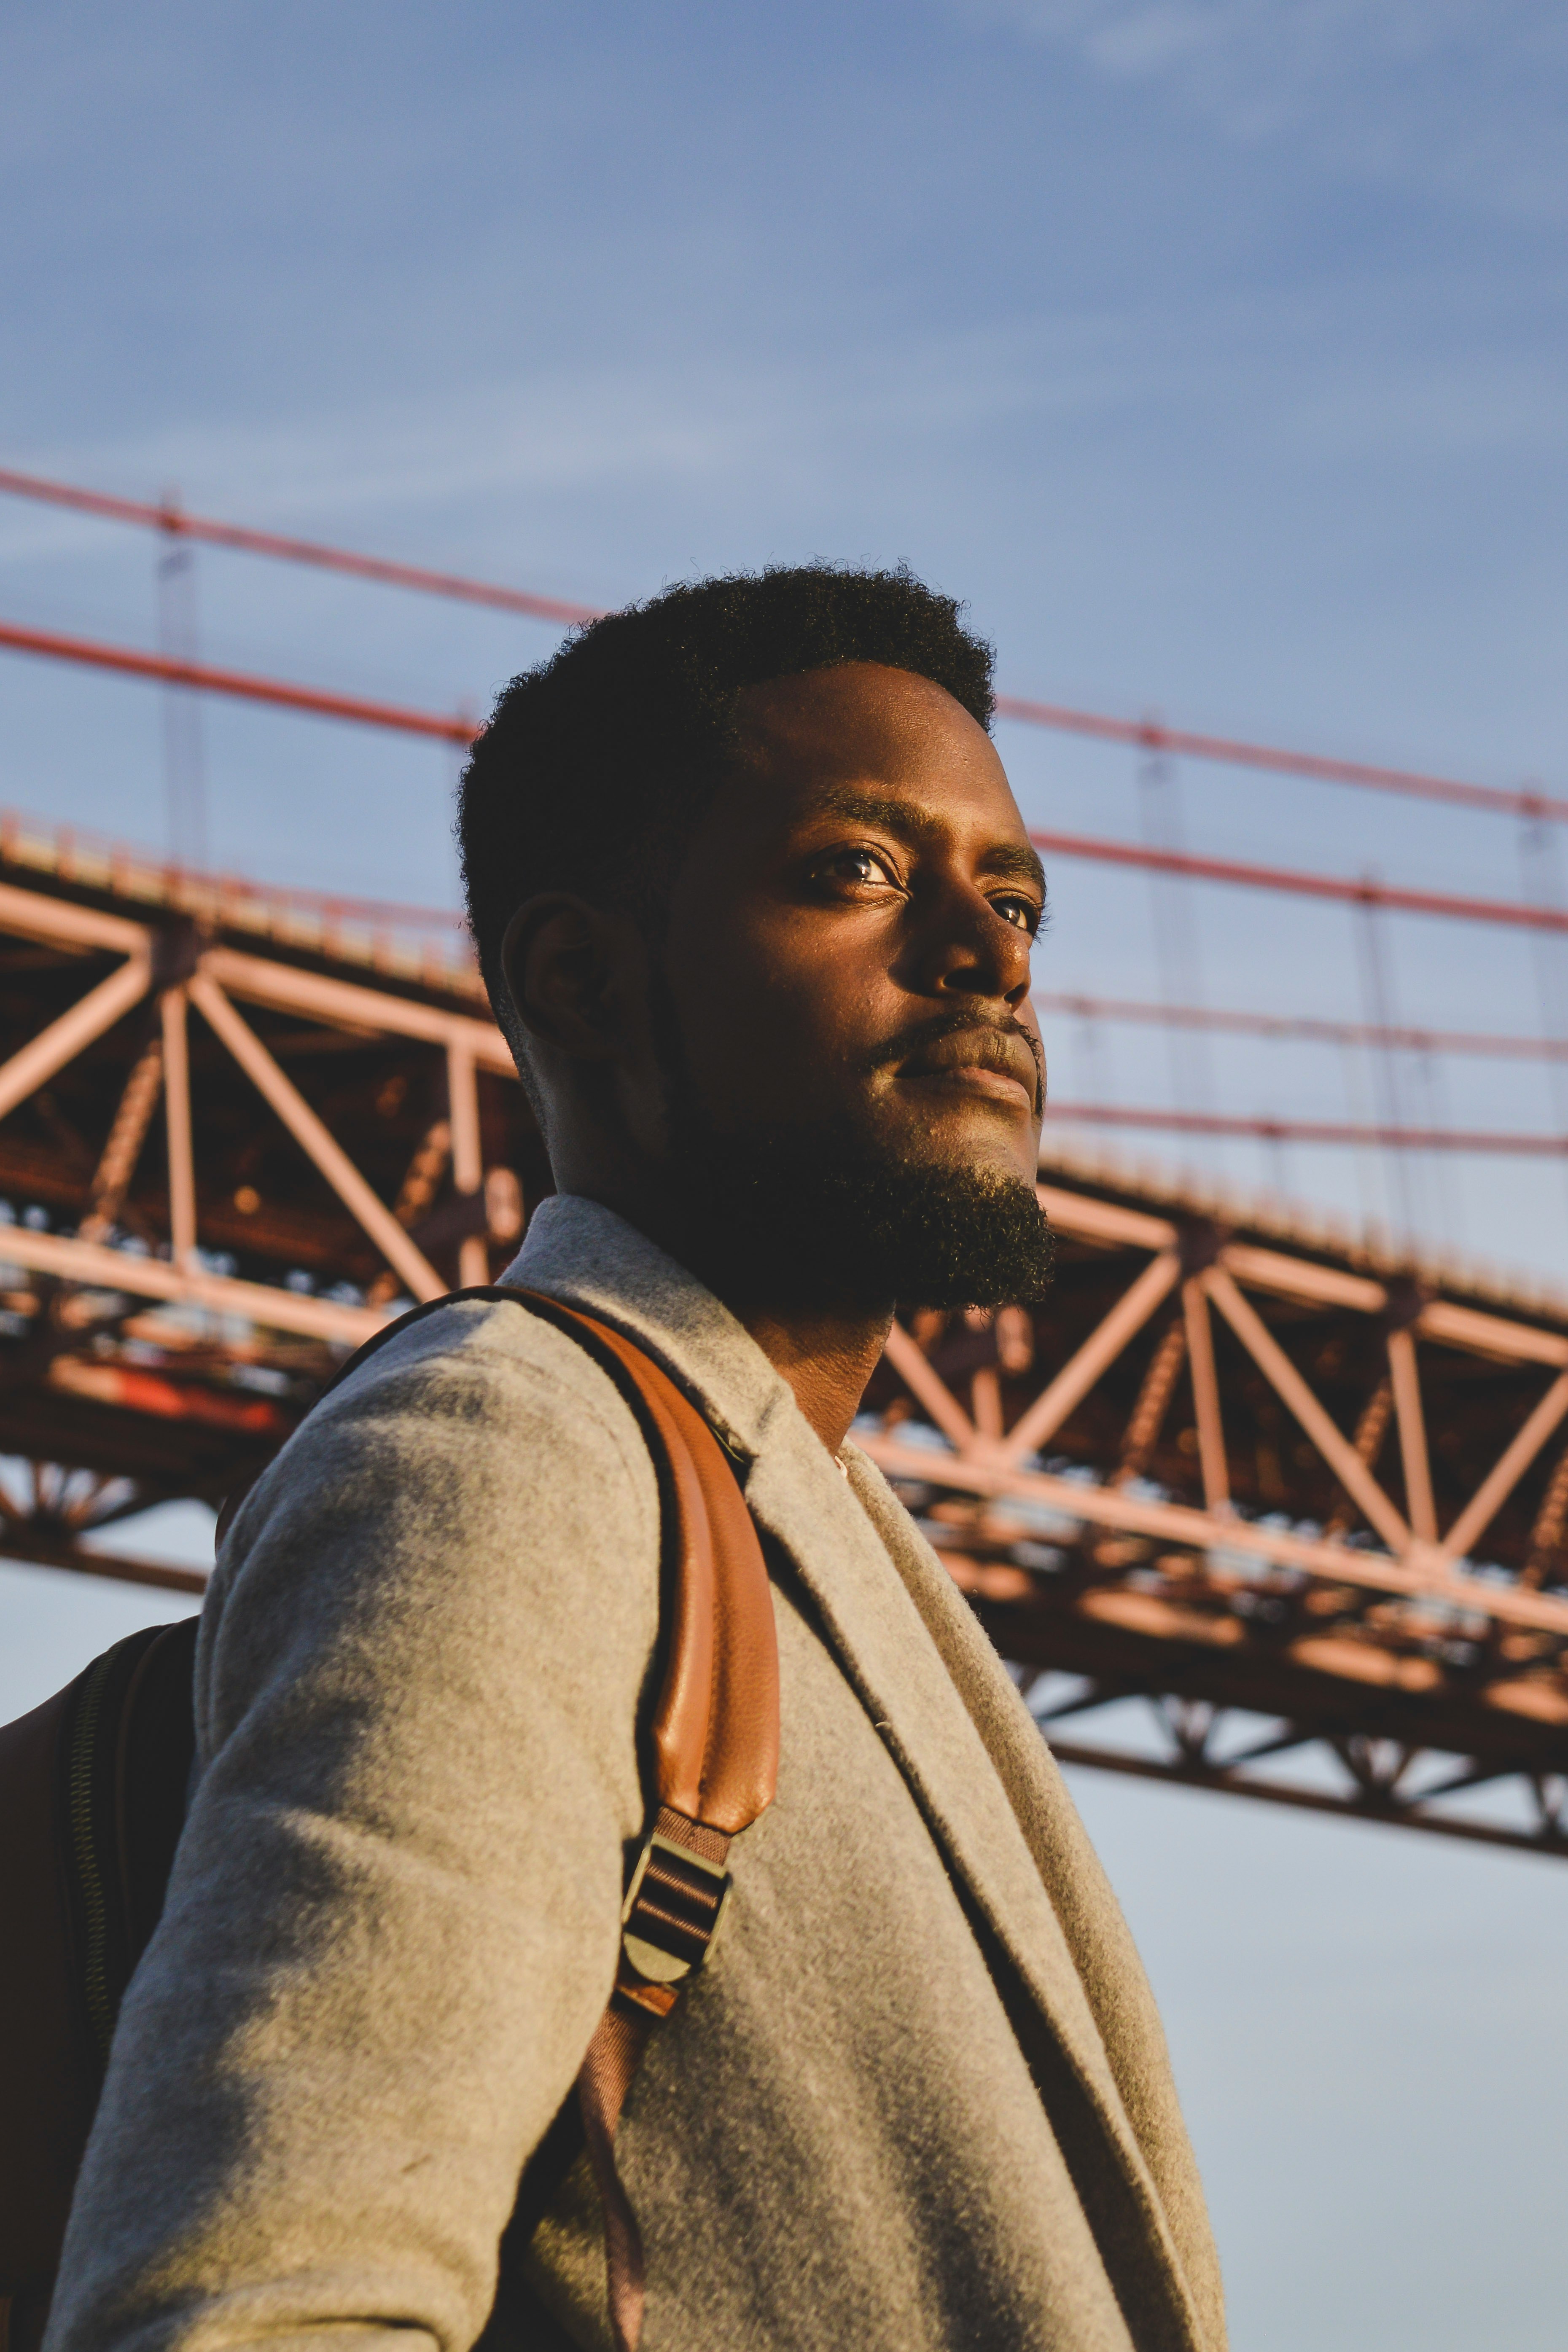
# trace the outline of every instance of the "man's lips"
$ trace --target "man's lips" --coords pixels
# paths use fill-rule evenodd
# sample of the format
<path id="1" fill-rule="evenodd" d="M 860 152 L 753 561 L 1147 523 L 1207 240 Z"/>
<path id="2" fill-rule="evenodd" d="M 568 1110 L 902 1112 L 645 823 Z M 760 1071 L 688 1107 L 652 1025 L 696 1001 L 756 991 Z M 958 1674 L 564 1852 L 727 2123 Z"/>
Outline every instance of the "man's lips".
<path id="1" fill-rule="evenodd" d="M 962 1091 L 1005 1100 L 1021 1091 L 1032 1113 L 1037 1108 L 1040 1089 L 1039 1070 L 1026 1035 L 981 1026 L 952 1033 L 914 1054 L 900 1066 L 898 1076 L 904 1080 L 929 1081 Z"/>

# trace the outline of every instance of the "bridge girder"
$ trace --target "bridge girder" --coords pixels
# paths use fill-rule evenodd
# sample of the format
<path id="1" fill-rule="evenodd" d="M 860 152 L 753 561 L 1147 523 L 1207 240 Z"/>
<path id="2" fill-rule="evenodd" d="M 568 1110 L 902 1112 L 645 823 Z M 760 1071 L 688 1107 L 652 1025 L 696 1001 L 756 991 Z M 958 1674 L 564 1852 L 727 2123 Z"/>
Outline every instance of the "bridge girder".
<path id="1" fill-rule="evenodd" d="M 1058 1166 L 1043 1171 L 1042 1196 L 1058 1233 L 1059 1279 L 1045 1309 L 905 1317 L 895 1328 L 856 1433 L 923 1523 L 1066 1761 L 1567 1855 L 1568 1720 L 1568 1305 L 1501 1298 L 1447 1268 L 1380 1262 L 1364 1248 L 1215 1202 L 1148 1194 L 1122 1178 Z M 491 1276 L 550 1180 L 539 1136 L 472 971 L 285 900 L 145 866 L 102 867 L 0 826 L 0 1191 L 17 1220 L 0 1232 L 0 1448 L 33 1467 L 0 1493 L 0 1553 L 198 1591 L 201 1576 L 92 1549 L 101 1529 L 175 1496 L 216 1500 L 270 1456 L 342 1358 L 401 1300 Z M 1152 1728 L 1097 1742 L 1052 1729 L 1087 1717 Z M 1509 1790 L 1511 1811 L 1475 1804 Z"/>

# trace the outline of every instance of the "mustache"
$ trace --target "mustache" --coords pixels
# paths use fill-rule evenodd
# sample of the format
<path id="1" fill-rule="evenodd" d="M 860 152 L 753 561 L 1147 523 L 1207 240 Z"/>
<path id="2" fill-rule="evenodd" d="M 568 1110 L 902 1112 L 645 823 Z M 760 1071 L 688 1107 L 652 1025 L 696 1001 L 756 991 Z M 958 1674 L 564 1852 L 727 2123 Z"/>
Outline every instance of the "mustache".
<path id="1" fill-rule="evenodd" d="M 868 1074 L 892 1062 L 910 1059 L 954 1036 L 974 1036 L 984 1034 L 1024 1041 L 1037 1072 L 1037 1110 L 1044 1108 L 1047 1076 L 1043 1046 L 1037 1035 L 1015 1016 L 1000 1018 L 954 1009 L 953 1013 L 933 1016 L 908 1024 L 881 1040 L 864 1055 L 863 1067 Z"/>

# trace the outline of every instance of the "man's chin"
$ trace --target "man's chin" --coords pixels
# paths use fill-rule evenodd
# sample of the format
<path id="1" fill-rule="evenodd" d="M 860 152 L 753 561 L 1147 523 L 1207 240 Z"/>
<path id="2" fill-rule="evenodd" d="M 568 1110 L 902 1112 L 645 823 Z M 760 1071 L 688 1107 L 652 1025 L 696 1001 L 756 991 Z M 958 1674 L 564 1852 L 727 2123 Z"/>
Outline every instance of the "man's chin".
<path id="1" fill-rule="evenodd" d="M 878 1160 L 918 1173 L 926 1181 L 1034 1188 L 1037 1175 L 1037 1142 L 1026 1151 L 1020 1150 L 1012 1135 L 999 1136 L 993 1129 L 978 1135 L 922 1132 L 909 1138 L 878 1138 L 874 1149 Z"/>
<path id="2" fill-rule="evenodd" d="M 731 1303 L 853 1311 L 1037 1302 L 1050 1280 L 1054 1240 L 1031 1179 L 1013 1165 L 980 1165 L 939 1155 L 910 1157 L 863 1139 L 777 1128 L 740 1136 L 686 1135 L 680 1156 L 689 1193 L 689 1264 Z"/>

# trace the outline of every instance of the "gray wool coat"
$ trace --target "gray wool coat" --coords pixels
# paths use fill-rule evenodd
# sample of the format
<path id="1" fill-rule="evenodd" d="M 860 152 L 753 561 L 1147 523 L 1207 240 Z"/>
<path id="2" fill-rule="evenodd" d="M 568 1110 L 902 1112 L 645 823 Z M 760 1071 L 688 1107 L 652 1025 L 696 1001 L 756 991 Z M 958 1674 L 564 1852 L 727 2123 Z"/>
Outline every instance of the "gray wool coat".
<path id="1" fill-rule="evenodd" d="M 634 1419 L 611 1383 L 572 1341 L 514 1305 L 449 1307 L 393 1339 L 310 1415 L 247 1499 L 225 1543 L 203 1620 L 196 1671 L 199 1780 L 162 1923 L 127 1996 L 73 2213 L 47 2352 L 469 2348 L 609 2345 L 596 2196 L 580 2158 L 526 2248 L 497 2257 L 523 2165 L 567 2096 L 615 1975 L 624 1868 L 645 1824 L 637 1728 L 652 1701 L 659 1538 L 657 1486 Z M 1045 1743 L 957 1591 L 874 1467 L 850 1445 L 844 1476 L 761 1351 L 712 1295 L 609 1211 L 567 1197 L 542 1204 L 511 1276 L 616 1322 L 666 1364 L 739 1457 L 773 1575 L 781 1656 L 783 1751 L 776 1802 L 731 1851 L 735 1895 L 710 1963 L 650 2047 L 622 2118 L 617 2158 L 648 2249 L 646 2352 L 1223 2352 L 1218 2266 L 1154 2005 L 1128 1933 Z"/>

